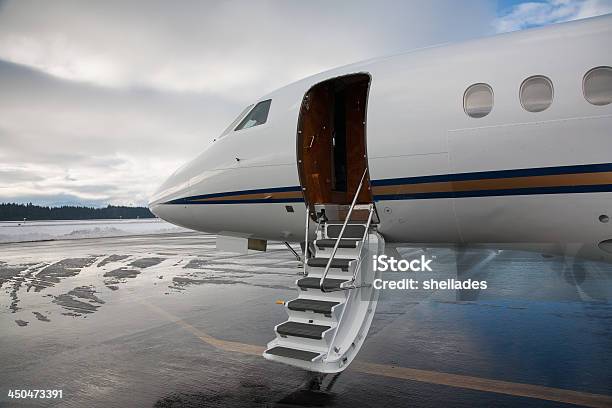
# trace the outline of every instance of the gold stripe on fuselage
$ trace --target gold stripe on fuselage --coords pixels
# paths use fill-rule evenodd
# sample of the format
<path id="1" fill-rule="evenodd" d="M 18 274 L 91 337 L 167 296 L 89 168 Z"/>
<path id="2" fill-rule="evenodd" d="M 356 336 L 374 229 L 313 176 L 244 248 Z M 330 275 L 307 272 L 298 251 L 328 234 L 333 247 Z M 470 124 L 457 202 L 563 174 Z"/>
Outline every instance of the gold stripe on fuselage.
<path id="1" fill-rule="evenodd" d="M 373 195 L 412 194 L 442 192 L 457 192 L 476 191 L 499 190 L 547 187 L 558 187 L 592 185 L 603 185 L 612 184 L 612 172 L 601 172 L 597 173 L 587 173 L 520 177 L 457 181 L 422 183 L 406 184 L 387 186 L 373 186 Z"/>
<path id="2" fill-rule="evenodd" d="M 298 191 L 290 191 L 286 192 L 275 192 L 253 193 L 245 194 L 229 195 L 218 197 L 212 197 L 193 200 L 199 202 L 219 201 L 248 200 L 257 200 L 280 199 L 289 199 L 302 198 L 302 193 Z"/>

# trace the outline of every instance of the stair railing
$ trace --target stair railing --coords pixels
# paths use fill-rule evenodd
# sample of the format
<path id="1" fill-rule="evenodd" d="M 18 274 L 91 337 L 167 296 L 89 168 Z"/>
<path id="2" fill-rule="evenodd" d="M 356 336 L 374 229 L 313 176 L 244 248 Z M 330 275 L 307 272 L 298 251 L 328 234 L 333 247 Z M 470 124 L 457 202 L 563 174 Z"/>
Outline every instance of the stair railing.
<path id="1" fill-rule="evenodd" d="M 351 217 L 354 208 L 356 204 L 357 200 L 365 179 L 367 172 L 367 167 L 364 171 L 352 202 L 340 232 L 333 248 L 332 254 L 328 260 L 326 267 L 322 276 L 320 280 L 320 287 L 321 291 L 326 292 L 324 285 L 325 280 L 330 268 L 332 262 L 335 256 L 340 243 L 347 225 Z"/>
<path id="2" fill-rule="evenodd" d="M 363 257 L 362 256 L 363 249 L 366 245 L 366 238 L 369 244 L 369 230 L 373 216 L 374 210 L 374 205 L 370 203 L 369 208 L 369 214 L 368 219 L 364 233 L 361 240 L 361 246 L 358 253 L 358 262 L 355 268 L 351 282 L 351 285 L 348 287 L 338 289 L 341 290 L 345 290 L 356 289 L 364 286 L 356 286 L 355 283 L 356 277 L 362 262 Z M 340 354 L 341 350 L 337 349 L 335 345 L 335 341 L 339 330 L 335 330 L 326 355 L 325 358 L 326 362 L 330 357 L 333 350 L 336 354 Z M 346 307 L 343 307 L 338 322 L 342 321 Z M 349 295 L 354 296 L 354 292 Z M 335 289 L 330 291 L 336 291 Z"/>
<path id="3" fill-rule="evenodd" d="M 309 244 L 308 240 L 309 236 L 309 229 L 310 213 L 310 209 L 307 202 L 306 207 L 306 212 L 305 239 L 304 254 L 303 271 L 303 275 L 306 276 L 307 274 L 307 263 L 309 258 L 308 256 L 309 248 Z"/>
<path id="4" fill-rule="evenodd" d="M 347 289 L 353 289 L 358 287 L 355 284 L 356 278 L 363 259 L 362 255 L 363 249 L 366 245 L 366 237 L 369 244 L 369 231 L 371 224 L 373 218 L 374 208 L 373 204 L 370 204 L 369 211 L 368 221 L 367 221 L 365 230 L 361 240 L 361 246 L 358 253 L 358 262 L 355 267 L 351 281 L 351 286 Z"/>
<path id="5" fill-rule="evenodd" d="M 306 227 L 304 246 L 303 269 L 302 276 L 308 276 L 307 268 L 307 264 L 309 257 L 309 232 L 310 214 L 310 210 L 307 205 L 306 212 L 306 218 L 305 229 Z M 317 219 L 317 225 L 314 234 L 316 240 L 321 224 Z"/>

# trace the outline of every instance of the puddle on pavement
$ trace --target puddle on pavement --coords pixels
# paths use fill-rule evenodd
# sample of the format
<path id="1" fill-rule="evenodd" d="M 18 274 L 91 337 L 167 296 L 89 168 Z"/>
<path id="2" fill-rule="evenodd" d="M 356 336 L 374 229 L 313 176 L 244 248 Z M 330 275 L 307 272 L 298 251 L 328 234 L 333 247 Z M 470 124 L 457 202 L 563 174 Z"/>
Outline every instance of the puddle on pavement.
<path id="1" fill-rule="evenodd" d="M 42 292 L 41 296 L 61 308 L 55 316 L 85 317 L 99 310 L 105 301 L 105 295 L 98 292 L 96 286 L 105 290 L 118 291 L 131 280 L 139 278 L 144 285 L 167 286 L 165 294 L 181 293 L 193 286 L 216 285 L 244 285 L 272 289 L 293 290 L 286 277 L 293 276 L 296 263 L 272 252 L 268 256 L 265 268 L 262 262 L 252 262 L 256 254 L 237 258 L 233 255 L 204 255 L 168 258 L 171 253 L 131 254 L 126 252 L 110 253 L 97 252 L 86 256 L 66 258 L 58 261 L 23 264 L 12 264 L 0 260 L 0 285 L 8 296 L 7 306 L 12 314 L 22 310 L 20 302 L 26 298 L 26 293 Z M 38 306 L 27 315 L 17 315 L 20 328 L 29 324 L 54 321 L 54 313 Z M 78 277 L 80 286 L 57 289 L 64 279 Z M 154 267 L 169 259 L 174 263 L 163 270 Z M 150 269 L 155 270 L 146 280 L 141 277 Z M 81 272 L 88 267 L 86 275 Z"/>
<path id="2" fill-rule="evenodd" d="M 117 262 L 125 259 L 129 257 L 129 255 L 110 255 L 99 262 L 97 266 L 100 268 L 108 264 L 108 263 Z"/>
<path id="3" fill-rule="evenodd" d="M 97 291 L 91 286 L 81 286 L 73 289 L 67 293 L 59 295 L 54 298 L 53 303 L 57 304 L 66 309 L 71 316 L 79 316 L 83 314 L 89 314 L 94 312 L 105 303 L 105 302 L 96 296 Z"/>
<path id="4" fill-rule="evenodd" d="M 167 259 L 168 258 L 163 258 L 152 257 L 148 258 L 143 258 L 135 260 L 128 265 L 131 266 L 138 268 L 146 268 L 157 265 L 163 261 Z"/>
<path id="5" fill-rule="evenodd" d="M 246 283 L 241 281 L 211 277 L 205 278 L 193 278 L 180 276 L 173 278 L 173 282 L 174 286 L 183 287 L 191 285 L 208 284 L 231 284 Z"/>
<path id="6" fill-rule="evenodd" d="M 137 269 L 133 269 L 125 267 L 122 267 L 109 271 L 103 274 L 103 277 L 108 278 L 104 280 L 104 284 L 111 290 L 118 290 L 119 288 L 118 284 L 127 282 L 127 279 L 132 279 L 137 277 L 141 272 Z"/>
<path id="7" fill-rule="evenodd" d="M 4 262 L 0 262 L 0 287 L 6 282 L 10 281 L 16 277 L 23 271 L 29 267 L 26 265 L 8 265 Z"/>
<path id="8" fill-rule="evenodd" d="M 46 316 L 43 314 L 39 312 L 32 312 L 36 318 L 37 320 L 45 322 L 50 322 L 50 319 Z"/>
<path id="9" fill-rule="evenodd" d="M 41 269 L 38 273 L 34 275 L 28 287 L 28 291 L 32 286 L 36 292 L 40 292 L 47 287 L 60 282 L 62 278 L 77 276 L 83 268 L 90 266 L 94 263 L 97 257 L 85 257 L 83 258 L 70 258 L 59 261 Z"/>

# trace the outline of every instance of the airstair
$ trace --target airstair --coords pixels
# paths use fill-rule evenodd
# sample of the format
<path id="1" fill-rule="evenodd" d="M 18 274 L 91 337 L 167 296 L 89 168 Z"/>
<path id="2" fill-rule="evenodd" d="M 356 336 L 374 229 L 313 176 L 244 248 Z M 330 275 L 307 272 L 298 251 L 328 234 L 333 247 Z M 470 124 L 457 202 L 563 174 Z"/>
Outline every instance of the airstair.
<path id="1" fill-rule="evenodd" d="M 379 273 L 373 271 L 372 256 L 384 253 L 384 240 L 377 232 L 376 228 L 378 220 L 373 203 L 367 204 L 355 204 L 365 177 L 365 172 L 351 206 L 335 205 L 315 205 L 315 217 L 306 209 L 306 248 L 309 248 L 310 222 L 314 217 L 315 227 L 314 252 L 311 257 L 306 249 L 303 272 L 296 282 L 298 290 L 297 298 L 284 303 L 289 319 L 275 327 L 276 338 L 269 343 L 263 355 L 266 359 L 283 363 L 319 373 L 335 373 L 343 371 L 353 360 L 363 344 L 372 321 L 378 300 L 378 291 L 374 289 L 372 283 Z"/>

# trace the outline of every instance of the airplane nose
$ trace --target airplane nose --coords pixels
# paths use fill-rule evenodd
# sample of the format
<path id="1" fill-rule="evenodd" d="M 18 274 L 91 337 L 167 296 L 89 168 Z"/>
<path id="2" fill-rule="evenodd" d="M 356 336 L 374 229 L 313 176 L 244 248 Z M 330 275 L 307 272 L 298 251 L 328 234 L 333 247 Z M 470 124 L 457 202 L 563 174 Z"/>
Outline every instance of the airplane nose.
<path id="1" fill-rule="evenodd" d="M 192 211 L 188 209 L 186 205 L 181 205 L 186 201 L 183 199 L 193 196 L 196 190 L 201 194 L 209 189 L 213 179 L 216 179 L 217 172 L 213 170 L 217 168 L 227 169 L 229 157 L 213 149 L 216 144 L 212 144 L 199 155 L 179 168 L 165 180 L 150 198 L 149 203 L 149 210 L 158 217 L 173 224 L 189 228 L 193 224 Z M 231 157 L 230 166 L 235 158 Z"/>
<path id="2" fill-rule="evenodd" d="M 148 206 L 151 212 L 158 217 L 170 222 L 173 222 L 166 218 L 163 213 L 162 208 L 165 203 L 184 196 L 188 189 L 188 182 L 189 180 L 183 166 L 176 171 L 164 181 L 151 197 L 149 201 Z"/>
<path id="3" fill-rule="evenodd" d="M 159 212 L 158 213 L 159 205 L 159 204 L 155 202 L 150 201 L 148 204 L 148 207 L 151 212 L 154 215 L 159 218 L 161 218 Z"/>

